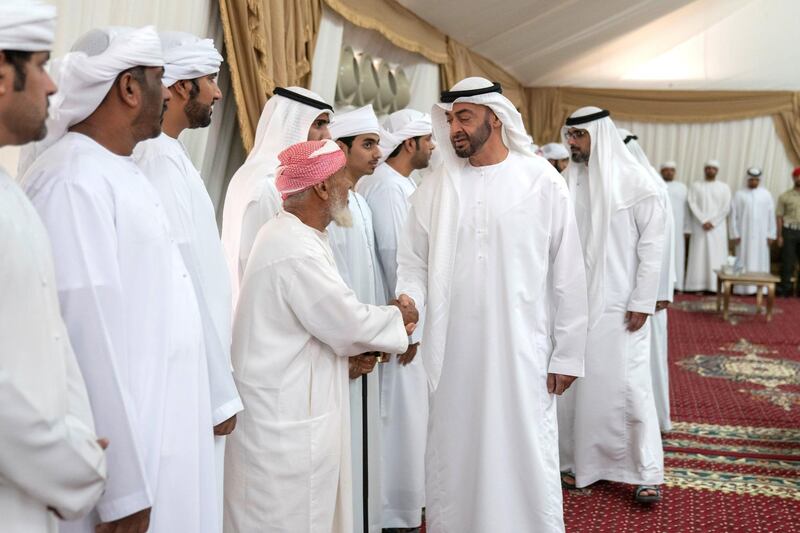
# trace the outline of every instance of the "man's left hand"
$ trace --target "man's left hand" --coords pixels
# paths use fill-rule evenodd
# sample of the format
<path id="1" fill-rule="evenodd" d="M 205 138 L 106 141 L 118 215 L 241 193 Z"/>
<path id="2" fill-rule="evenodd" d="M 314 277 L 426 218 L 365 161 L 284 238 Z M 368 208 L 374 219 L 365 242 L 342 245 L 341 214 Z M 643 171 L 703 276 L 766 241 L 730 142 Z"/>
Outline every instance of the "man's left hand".
<path id="1" fill-rule="evenodd" d="M 627 311 L 625 317 L 625 322 L 627 325 L 627 330 L 630 332 L 635 332 L 642 328 L 647 320 L 648 314 L 644 313 L 637 312 L 631 311 Z"/>
<path id="2" fill-rule="evenodd" d="M 349 375 L 350 379 L 355 379 L 362 375 L 370 373 L 374 368 L 377 362 L 377 357 L 372 354 L 363 354 L 349 357 Z"/>
<path id="3" fill-rule="evenodd" d="M 576 378 L 575 376 L 572 376 L 560 374 L 548 373 L 547 380 L 548 393 L 553 394 L 560 395 L 569 388 Z"/>
<path id="4" fill-rule="evenodd" d="M 214 426 L 214 436 L 223 436 L 228 435 L 233 432 L 236 426 L 237 416 L 234 414 L 233 416 L 226 420 Z"/>
<path id="5" fill-rule="evenodd" d="M 398 354 L 398 362 L 403 366 L 405 366 L 412 362 L 417 352 L 418 347 L 419 343 L 410 344 L 407 351 L 403 354 Z"/>
<path id="6" fill-rule="evenodd" d="M 656 304 L 656 311 L 660 311 L 668 308 L 670 304 L 670 301 L 666 300 L 661 300 L 663 301 L 657 301 Z"/>

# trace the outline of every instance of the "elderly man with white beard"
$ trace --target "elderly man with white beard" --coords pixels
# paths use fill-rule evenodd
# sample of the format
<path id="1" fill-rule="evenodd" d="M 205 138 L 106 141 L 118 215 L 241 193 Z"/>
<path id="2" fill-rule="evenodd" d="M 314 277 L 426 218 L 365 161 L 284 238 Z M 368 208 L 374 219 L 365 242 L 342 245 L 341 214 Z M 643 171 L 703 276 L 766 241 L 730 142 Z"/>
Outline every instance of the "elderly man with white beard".
<path id="1" fill-rule="evenodd" d="M 185 531 L 214 533 L 220 529 L 215 502 L 214 451 L 208 376 L 200 312 L 192 283 L 179 250 L 169 234 L 169 221 L 155 189 L 130 157 L 137 142 L 159 136 L 167 91 L 162 85 L 163 51 L 156 29 L 115 27 L 88 31 L 59 63 L 60 97 L 53 100 L 47 136 L 39 147 L 46 146 L 21 180 L 50 233 L 61 308 L 89 393 L 98 431 L 112 442 L 107 451 L 109 475 L 106 490 L 93 513 L 84 521 L 62 525 L 62 531 L 81 532 L 149 531 L 155 533 Z"/>
<path id="2" fill-rule="evenodd" d="M 660 501 L 660 485 L 663 481 L 663 455 L 650 370 L 650 317 L 656 310 L 665 234 L 665 208 L 654 181 L 626 148 L 608 112 L 595 107 L 585 107 L 573 112 L 561 131 L 571 150 L 572 163 L 565 172 L 571 194 L 574 199 L 578 225 L 585 261 L 589 300 L 589 325 L 585 376 L 559 402 L 559 436 L 561 457 L 562 481 L 567 488 L 584 487 L 602 479 L 636 485 L 635 496 L 640 503 Z"/>
<path id="3" fill-rule="evenodd" d="M 404 353 L 418 317 L 413 305 L 407 297 L 386 307 L 361 304 L 337 271 L 326 229 L 330 223 L 349 225 L 348 194 L 351 184 L 344 167 L 347 158 L 332 140 L 301 142 L 280 153 L 276 185 L 284 201 L 282 211 L 259 231 L 246 268 L 234 325 L 233 361 L 235 376 L 245 408 L 236 431 L 231 434 L 226 452 L 225 491 L 225 533 L 276 531 L 299 533 L 352 533 L 354 529 L 350 459 L 348 357 L 371 351 Z"/>
<path id="4" fill-rule="evenodd" d="M 429 429 L 426 456 L 426 527 L 431 533 L 505 531 L 563 532 L 562 492 L 559 484 L 555 395 L 562 394 L 583 371 L 587 317 L 585 274 L 574 212 L 564 180 L 546 160 L 533 154 L 520 116 L 499 85 L 482 78 L 466 78 L 444 93 L 432 111 L 433 132 L 445 161 L 425 178 L 413 197 L 398 254 L 397 295 L 408 295 L 427 311 L 420 350 L 430 389 Z"/>
<path id="5" fill-rule="evenodd" d="M 105 483 L 106 466 L 103 447 L 109 443 L 97 439 L 86 388 L 61 317 L 50 241 L 39 216 L 19 186 L 0 168 L 0 311 L 0 477 L 0 511 L 3 533 L 55 533 L 58 529 L 58 518 L 75 519 L 88 513 L 102 495 Z M 0 2 L 0 147 L 24 144 L 42 139 L 46 132 L 48 98 L 57 90 L 45 67 L 55 38 L 56 8 L 41 1 Z"/>
<path id="6" fill-rule="evenodd" d="M 235 308 L 241 281 L 252 246 L 259 229 L 281 211 L 281 200 L 275 185 L 275 170 L 278 165 L 278 154 L 293 144 L 307 140 L 331 139 L 328 128 L 334 109 L 317 94 L 302 87 L 278 87 L 265 105 L 260 117 L 253 146 L 245 162 L 231 178 L 223 207 L 222 228 L 222 240 L 231 277 L 232 304 Z"/>

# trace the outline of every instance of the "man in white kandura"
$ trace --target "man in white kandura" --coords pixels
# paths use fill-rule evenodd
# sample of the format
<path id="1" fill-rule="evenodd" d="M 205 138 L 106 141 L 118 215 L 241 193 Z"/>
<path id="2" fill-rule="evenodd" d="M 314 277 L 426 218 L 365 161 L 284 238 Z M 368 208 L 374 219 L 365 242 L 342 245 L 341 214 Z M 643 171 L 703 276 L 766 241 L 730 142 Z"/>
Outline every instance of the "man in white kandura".
<path id="1" fill-rule="evenodd" d="M 684 291 L 684 286 L 686 256 L 685 237 L 690 218 L 687 197 L 688 191 L 686 185 L 675 180 L 676 166 L 675 161 L 667 161 L 660 166 L 661 177 L 666 184 L 669 195 L 671 208 L 673 213 L 675 244 L 674 254 L 675 274 L 675 290 Z"/>
<path id="2" fill-rule="evenodd" d="M 361 303 L 337 271 L 325 228 L 331 223 L 348 224 L 350 217 L 346 197 L 351 184 L 344 169 L 346 157 L 333 141 L 301 142 L 280 153 L 276 184 L 284 200 L 282 211 L 260 229 L 247 265 L 234 324 L 233 360 L 235 377 L 245 408 L 226 448 L 225 495 L 225 533 L 276 531 L 296 533 L 350 533 L 354 532 L 350 457 L 348 357 L 370 351 L 404 353 L 418 317 L 412 302 L 406 298 L 392 306 L 374 306 Z"/>
<path id="3" fill-rule="evenodd" d="M 233 381 L 230 353 L 232 317 L 230 279 L 217 227 L 214 208 L 203 181 L 178 136 L 186 128 L 203 128 L 210 125 L 213 104 L 222 97 L 216 82 L 222 58 L 211 40 L 180 32 L 167 32 L 160 35 L 165 57 L 163 84 L 171 91 L 164 118 L 161 136 L 139 143 L 134 150 L 134 158 L 158 192 L 170 222 L 170 233 L 179 248 L 195 289 L 202 320 L 210 389 L 212 423 L 214 427 L 217 469 L 219 521 L 221 525 L 223 468 L 225 435 L 234 430 L 237 412 L 241 411 L 242 405 Z"/>
<path id="4" fill-rule="evenodd" d="M 235 307 L 241 281 L 248 257 L 257 233 L 261 227 L 281 210 L 281 200 L 274 183 L 279 153 L 293 144 L 307 140 L 330 139 L 328 127 L 334 109 L 318 95 L 302 87 L 275 88 L 274 94 L 265 105 L 258 123 L 254 144 L 245 162 L 231 178 L 223 207 L 222 230 L 222 240 L 231 277 L 232 299 Z"/>
<path id="5" fill-rule="evenodd" d="M 689 245 L 688 260 L 684 289 L 688 291 L 717 291 L 717 277 L 714 271 L 722 267 L 728 256 L 728 238 L 727 219 L 731 206 L 731 190 L 727 184 L 716 180 L 720 164 L 715 160 L 710 160 L 704 166 L 704 180 L 695 181 L 690 186 L 687 199 L 690 212 L 689 226 L 691 233 Z"/>
<path id="6" fill-rule="evenodd" d="M 650 363 L 654 397 L 660 430 L 667 433 L 671 430 L 669 394 L 668 337 L 668 307 L 674 301 L 675 269 L 674 251 L 675 247 L 675 227 L 668 189 L 664 180 L 654 169 L 638 141 L 638 137 L 623 129 L 619 129 L 621 138 L 637 162 L 647 170 L 657 188 L 661 205 L 665 212 L 665 228 L 662 260 L 656 305 L 651 321 L 651 356 Z"/>
<path id="7" fill-rule="evenodd" d="M 370 532 L 378 533 L 382 530 L 381 475 L 381 430 L 380 381 L 378 373 L 374 371 L 378 354 L 372 353 L 350 358 L 350 405 L 353 479 L 354 533 Z M 329 242 L 340 274 L 360 302 L 379 306 L 386 302 L 386 289 L 377 254 L 372 211 L 363 196 L 350 189 L 349 196 L 350 226 L 331 224 L 328 230 Z M 373 174 L 381 157 L 379 142 L 380 127 L 372 106 L 368 105 L 352 111 L 338 114 L 330 127 L 331 137 L 347 156 L 345 170 L 354 188 L 362 176 Z"/>
<path id="8" fill-rule="evenodd" d="M 130 156 L 137 142 L 159 136 L 164 104 L 170 93 L 162 86 L 163 60 L 161 43 L 153 27 L 138 29 L 117 27 L 87 32 L 60 63 L 60 90 L 52 102 L 45 149 L 28 170 L 22 181 L 51 235 L 61 308 L 90 396 L 98 432 L 112 442 L 107 451 L 109 476 L 106 491 L 89 519 L 63 527 L 63 531 L 94 532 L 97 521 L 104 523 L 97 531 L 146 531 L 161 533 L 182 531 L 213 532 L 219 531 L 215 500 L 214 456 L 208 376 L 201 320 L 192 282 L 177 247 L 171 240 L 168 217 L 155 190 Z"/>
<path id="9" fill-rule="evenodd" d="M 482 78 L 468 78 L 456 84 L 432 110 L 433 133 L 445 162 L 428 175 L 411 199 L 411 206 L 398 253 L 397 294 L 407 294 L 427 310 L 420 352 L 431 389 L 426 465 L 426 527 L 431 533 L 505 531 L 563 532 L 562 492 L 559 483 L 555 400 L 583 371 L 587 317 L 586 287 L 579 238 L 572 205 L 564 180 L 545 159 L 533 155 L 520 115 L 498 85 Z"/>
<path id="10" fill-rule="evenodd" d="M 571 114 L 561 132 L 570 147 L 572 161 L 565 174 L 573 198 L 585 261 L 589 300 L 589 325 L 585 377 L 559 400 L 559 434 L 563 483 L 566 488 L 585 487 L 601 479 L 637 485 L 635 495 L 638 502 L 660 501 L 660 485 L 663 481 L 663 457 L 650 368 L 650 325 L 648 319 L 655 311 L 661 272 L 665 230 L 665 208 L 654 181 L 625 147 L 608 112 L 595 107 L 583 107 Z"/>
<path id="11" fill-rule="evenodd" d="M 566 169 L 569 164 L 570 152 L 562 143 L 548 143 L 542 147 L 542 157 L 548 160 L 559 173 L 561 173 Z"/>
<path id="12" fill-rule="evenodd" d="M 746 174 L 747 179 L 746 188 L 738 190 L 735 194 L 732 203 L 730 215 L 730 236 L 736 246 L 736 255 L 739 266 L 748 272 L 770 273 L 770 247 L 777 237 L 775 210 L 775 203 L 771 194 L 764 188 L 760 187 L 762 170 L 756 167 L 750 167 Z M 744 286 L 736 285 L 733 290 L 738 294 L 744 294 L 751 295 L 756 293 L 756 286 Z"/>
<path id="13" fill-rule="evenodd" d="M 421 359 L 415 357 L 419 342 L 417 331 L 407 352 L 393 357 L 381 367 L 382 475 L 383 528 L 420 528 L 425 498 L 424 454 L 427 435 L 428 411 L 427 381 Z M 410 207 L 409 198 L 417 188 L 410 174 L 428 167 L 434 147 L 430 115 L 406 108 L 391 114 L 384 122 L 381 134 L 380 145 L 385 161 L 376 168 L 374 174 L 365 176 L 357 182 L 356 191 L 364 196 L 373 214 L 373 224 L 378 255 L 389 294 L 394 294 L 397 278 L 397 253 L 399 238 Z"/>
<path id="14" fill-rule="evenodd" d="M 0 510 L 4 533 L 55 533 L 58 529 L 58 518 L 75 519 L 87 514 L 103 494 L 106 470 L 103 448 L 108 442 L 96 437 L 87 391 L 61 317 L 49 238 L 36 212 L 18 185 L 0 167 L 0 295 L 0 478 Z M 37 1 L 0 3 L 0 147 L 23 144 L 44 138 L 49 96 L 57 90 L 44 67 L 53 44 L 57 8 Z"/>

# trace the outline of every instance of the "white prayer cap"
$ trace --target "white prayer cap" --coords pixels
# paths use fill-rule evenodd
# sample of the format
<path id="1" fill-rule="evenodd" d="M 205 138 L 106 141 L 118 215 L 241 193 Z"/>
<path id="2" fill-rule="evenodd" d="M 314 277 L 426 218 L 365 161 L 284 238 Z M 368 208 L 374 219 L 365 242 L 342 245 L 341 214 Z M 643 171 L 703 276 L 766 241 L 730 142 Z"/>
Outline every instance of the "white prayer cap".
<path id="1" fill-rule="evenodd" d="M 748 180 L 749 179 L 753 178 L 760 179 L 760 178 L 762 174 L 762 170 L 758 167 L 750 167 L 747 171 Z"/>
<path id="2" fill-rule="evenodd" d="M 333 140 L 372 133 L 380 135 L 381 129 L 376 115 L 371 104 L 351 111 L 338 114 L 329 127 L 330 132 Z"/>
<path id="3" fill-rule="evenodd" d="M 183 32 L 163 32 L 159 34 L 163 49 L 165 70 L 162 80 L 164 86 L 169 87 L 180 80 L 190 80 L 218 72 L 223 59 L 221 55 L 215 47 L 212 39 L 202 39 L 191 34 Z"/>
<path id="4" fill-rule="evenodd" d="M 402 109 L 391 114 L 384 120 L 382 130 L 380 133 L 380 146 L 384 159 L 388 157 L 401 143 L 408 139 L 421 136 L 430 135 L 432 131 L 431 115 L 412 109 Z"/>
<path id="5" fill-rule="evenodd" d="M 53 45 L 56 21 L 56 7 L 37 0 L 3 0 L 0 4 L 0 50 L 32 52 L 49 51 Z"/>
<path id="6" fill-rule="evenodd" d="M 160 41 L 153 25 L 137 29 L 126 27 L 111 27 L 91 30 L 78 39 L 69 53 L 59 60 L 53 62 L 51 74 L 59 90 L 50 100 L 49 117 L 47 121 L 47 135 L 44 140 L 26 146 L 21 153 L 18 175 L 22 176 L 38 155 L 64 135 L 70 127 L 86 119 L 96 110 L 105 98 L 119 74 L 128 69 L 139 66 L 150 67 L 163 66 L 163 55 Z"/>
<path id="7" fill-rule="evenodd" d="M 676 169 L 676 162 L 674 161 L 666 161 L 660 165 L 660 170 L 669 169 Z"/>
<path id="8" fill-rule="evenodd" d="M 533 157 L 534 153 L 532 149 L 531 140 L 525 129 L 521 115 L 510 100 L 502 95 L 502 88 L 499 83 L 494 83 L 484 78 L 478 77 L 469 77 L 456 83 L 449 91 L 443 91 L 441 95 L 441 102 L 434 105 L 431 113 L 433 126 L 434 140 L 441 145 L 438 151 L 441 155 L 447 168 L 454 170 L 460 167 L 463 162 L 456 154 L 449 137 L 449 126 L 447 122 L 446 113 L 451 111 L 454 104 L 465 103 L 486 106 L 496 115 L 502 124 L 502 133 L 503 141 L 507 148 L 524 156 Z"/>
<path id="9" fill-rule="evenodd" d="M 560 143 L 548 143 L 542 147 L 542 154 L 546 159 L 551 160 L 559 160 L 569 158 L 570 156 L 568 149 L 564 145 Z"/>
<path id="10" fill-rule="evenodd" d="M 718 160 L 712 159 L 705 162 L 704 167 L 712 167 L 718 169 L 720 168 L 720 164 Z"/>

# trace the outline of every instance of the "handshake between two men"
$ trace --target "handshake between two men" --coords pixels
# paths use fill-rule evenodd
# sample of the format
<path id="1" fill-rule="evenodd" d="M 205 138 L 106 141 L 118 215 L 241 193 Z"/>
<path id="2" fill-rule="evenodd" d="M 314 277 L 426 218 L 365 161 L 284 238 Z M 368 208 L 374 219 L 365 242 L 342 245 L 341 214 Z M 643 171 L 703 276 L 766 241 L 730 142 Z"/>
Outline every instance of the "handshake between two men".
<path id="1" fill-rule="evenodd" d="M 419 314 L 416 308 L 415 301 L 409 296 L 402 294 L 399 298 L 391 300 L 388 305 L 395 306 L 400 310 L 406 332 L 409 336 L 415 331 L 419 318 Z M 350 379 L 355 379 L 360 376 L 371 372 L 383 354 L 376 352 L 370 352 L 355 356 L 349 357 L 349 371 Z M 410 363 L 416 354 L 418 344 L 410 344 L 408 350 L 403 354 L 398 354 L 399 362 L 404 366 Z"/>

